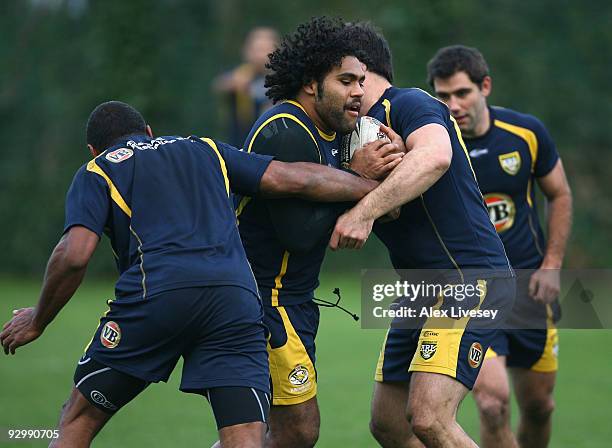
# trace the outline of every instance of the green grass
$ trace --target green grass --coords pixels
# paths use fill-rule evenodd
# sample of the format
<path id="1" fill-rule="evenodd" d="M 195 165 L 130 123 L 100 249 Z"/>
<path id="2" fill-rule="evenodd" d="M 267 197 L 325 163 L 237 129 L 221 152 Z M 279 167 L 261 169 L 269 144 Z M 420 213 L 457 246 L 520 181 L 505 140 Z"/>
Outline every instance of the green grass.
<path id="1" fill-rule="evenodd" d="M 6 428 L 54 428 L 62 404 L 71 389 L 74 367 L 97 324 L 98 317 L 106 310 L 105 300 L 113 294 L 112 282 L 86 281 L 82 288 L 41 338 L 29 346 L 22 348 L 12 357 L 1 356 L 0 362 L 0 446 L 46 446 L 44 442 L 30 443 L 8 443 L 5 438 Z M 373 372 L 384 330 L 363 330 L 348 316 L 336 309 L 322 309 L 320 332 L 317 341 L 319 390 L 322 424 L 319 448 L 348 447 L 355 448 L 377 446 L 368 431 L 369 407 L 373 381 Z M 561 331 L 561 367 L 557 384 L 552 447 L 608 447 L 612 438 L 611 412 L 612 382 L 612 331 L 579 331 Z M 211 412 L 206 401 L 199 396 L 183 394 L 177 390 L 180 377 L 180 364 L 168 384 L 153 385 L 115 417 L 100 434 L 93 445 L 99 447 L 114 446 L 129 447 L 210 446 L 217 438 Z M 35 281 L 0 281 L 0 317 L 3 322 L 9 318 L 12 309 L 33 304 L 37 297 L 39 286 Z M 341 286 L 345 306 L 359 312 L 359 276 L 355 275 L 323 279 L 320 296 L 330 298 L 332 287 Z M 478 426 L 472 398 L 466 398 L 460 412 L 460 421 L 468 433 L 477 438 Z M 513 423 L 517 420 L 514 408 Z"/>

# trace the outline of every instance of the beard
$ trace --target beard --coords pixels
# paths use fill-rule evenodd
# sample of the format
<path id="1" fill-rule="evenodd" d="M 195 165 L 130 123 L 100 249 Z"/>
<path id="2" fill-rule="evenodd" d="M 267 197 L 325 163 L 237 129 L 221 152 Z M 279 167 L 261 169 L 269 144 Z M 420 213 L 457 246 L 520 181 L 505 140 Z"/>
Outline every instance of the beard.
<path id="1" fill-rule="evenodd" d="M 356 118 L 350 117 L 347 113 L 348 107 L 343 98 L 336 97 L 328 92 L 326 95 L 324 91 L 320 91 L 318 96 L 315 99 L 314 107 L 318 115 L 328 128 L 336 132 L 343 134 L 351 132 L 355 129 L 356 122 Z"/>

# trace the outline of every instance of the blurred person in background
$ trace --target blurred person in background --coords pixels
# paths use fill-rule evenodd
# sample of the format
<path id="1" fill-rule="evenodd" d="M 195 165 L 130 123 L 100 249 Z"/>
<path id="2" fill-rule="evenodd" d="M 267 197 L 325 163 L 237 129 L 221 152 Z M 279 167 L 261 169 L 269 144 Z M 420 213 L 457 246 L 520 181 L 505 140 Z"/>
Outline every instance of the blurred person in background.
<path id="1" fill-rule="evenodd" d="M 271 101 L 266 97 L 264 83 L 269 54 L 273 52 L 278 44 L 279 36 L 275 29 L 267 27 L 257 27 L 250 31 L 243 46 L 243 63 L 232 70 L 222 74 L 214 80 L 213 89 L 222 96 L 226 105 L 228 116 L 226 120 L 226 140 L 235 147 L 241 147 L 255 120 L 267 109 L 272 105 Z"/>
<path id="2" fill-rule="evenodd" d="M 510 392 L 506 368 L 509 368 L 520 411 L 518 442 L 521 447 L 547 447 L 551 432 L 551 418 L 554 407 L 553 392 L 558 364 L 558 338 L 555 324 L 560 311 L 557 299 L 560 288 L 560 273 L 572 219 L 572 199 L 564 168 L 553 141 L 543 124 L 535 117 L 512 110 L 488 105 L 487 100 L 492 90 L 492 81 L 486 61 L 478 49 L 457 45 L 439 49 L 428 65 L 428 81 L 439 99 L 446 103 L 460 128 L 492 221 L 505 247 L 506 252 L 517 273 L 517 296 L 512 316 L 507 326 L 522 330 L 501 330 L 489 349 L 474 388 L 474 396 L 480 413 L 482 445 L 487 448 L 518 446 L 510 425 Z M 548 238 L 546 242 L 539 220 L 535 200 L 535 182 L 546 197 Z"/>

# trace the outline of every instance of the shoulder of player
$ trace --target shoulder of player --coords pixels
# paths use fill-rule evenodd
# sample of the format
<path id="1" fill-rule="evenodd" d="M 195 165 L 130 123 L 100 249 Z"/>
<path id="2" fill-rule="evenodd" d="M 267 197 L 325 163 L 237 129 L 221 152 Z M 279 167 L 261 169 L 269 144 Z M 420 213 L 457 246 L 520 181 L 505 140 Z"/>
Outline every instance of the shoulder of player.
<path id="1" fill-rule="evenodd" d="M 494 120 L 493 122 L 496 127 L 503 127 L 503 123 L 522 128 L 527 129 L 538 134 L 545 128 L 542 122 L 536 117 L 530 114 L 519 112 L 515 110 L 497 106 L 491 106 L 494 116 Z"/>
<path id="2" fill-rule="evenodd" d="M 392 118 L 398 114 L 407 114 L 411 117 L 415 112 L 424 110 L 433 111 L 438 111 L 444 117 L 450 115 L 447 106 L 442 102 L 425 91 L 419 88 L 402 88 L 396 90 L 394 96 L 390 98 L 390 110 Z"/>
<path id="3" fill-rule="evenodd" d="M 257 122 L 254 126 L 251 133 L 247 139 L 244 149 L 248 152 L 252 151 L 257 152 L 257 146 L 259 146 L 266 140 L 275 139 L 283 142 L 285 144 L 290 144 L 291 142 L 302 143 L 307 142 L 318 148 L 317 141 L 315 135 L 315 127 L 306 114 L 297 107 L 287 103 L 283 103 L 267 111 Z"/>

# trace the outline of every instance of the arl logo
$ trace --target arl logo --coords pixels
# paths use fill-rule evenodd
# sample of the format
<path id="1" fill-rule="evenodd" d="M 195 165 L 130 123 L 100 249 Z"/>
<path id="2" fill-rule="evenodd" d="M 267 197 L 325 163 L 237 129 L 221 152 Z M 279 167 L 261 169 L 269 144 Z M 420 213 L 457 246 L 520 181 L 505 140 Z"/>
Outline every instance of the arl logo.
<path id="1" fill-rule="evenodd" d="M 493 223 L 497 232 L 500 233 L 507 230 L 513 226 L 516 212 L 515 205 L 511 197 L 501 193 L 490 193 L 483 196 L 488 209 L 491 222 Z"/>
<path id="2" fill-rule="evenodd" d="M 468 360 L 470 367 L 474 368 L 478 368 L 482 362 L 483 356 L 483 349 L 480 343 L 474 342 L 469 349 Z"/>
<path id="3" fill-rule="evenodd" d="M 420 350 L 420 354 L 423 359 L 428 360 L 433 357 L 436 351 L 437 347 L 437 342 L 435 341 L 424 341 L 421 343 Z"/>
<path id="4" fill-rule="evenodd" d="M 119 325 L 113 321 L 108 321 L 104 326 L 101 333 L 100 338 L 101 342 L 105 347 L 110 349 L 114 348 L 119 344 L 121 337 L 121 331 Z"/>
<path id="5" fill-rule="evenodd" d="M 501 167 L 505 172 L 511 175 L 516 175 L 519 171 L 521 167 L 521 157 L 519 151 L 515 151 L 510 153 L 504 154 L 498 156 Z"/>
<path id="6" fill-rule="evenodd" d="M 295 367 L 288 377 L 289 380 L 292 385 L 297 386 L 303 385 L 308 381 L 309 377 L 309 373 L 307 368 L 301 365 L 297 365 L 299 366 Z"/>
<path id="7" fill-rule="evenodd" d="M 132 157 L 134 153 L 132 149 L 126 148 L 120 148 L 113 151 L 107 154 L 106 154 L 105 158 L 111 162 L 115 163 L 119 163 Z"/>

